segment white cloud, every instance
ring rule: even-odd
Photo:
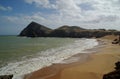
[[[23,15],[23,14],[15,16],[5,16],[1,17],[3,18],[9,22],[17,24],[23,24],[30,23],[32,21],[37,21],[35,22],[41,21],[41,22],[45,20],[41,15],[41,13],[34,13],[36,14],[28,15]]]
[[[27,3],[32,4],[34,3],[36,6],[42,8],[40,7],[45,8],[50,8],[54,9],[59,12],[60,15],[63,15],[63,17],[65,16],[69,16],[73,18],[73,17],[77,18],[75,17],[85,18],[87,15],[87,17],[92,15],[89,14],[96,15],[119,15],[120,11],[120,4],[119,6],[120,0],[25,0]],[[50,2],[53,1],[54,1],[54,3]],[[86,9],[88,10],[85,10]]]
[[[42,7],[41,6],[45,8],[54,8],[55,7],[54,4],[50,4],[50,1],[48,0],[25,0],[26,3],[30,4],[34,4],[38,7]]]
[[[12,9],[12,7],[8,6],[7,7],[0,5],[0,10],[5,11],[11,11]]]
[[[55,13],[48,14],[50,13],[45,14],[41,12],[37,11],[39,12],[34,13],[31,15],[26,15],[10,16],[6,16],[5,19],[11,22],[18,23],[24,23],[22,24],[27,25],[29,22],[34,21],[44,25],[48,26],[52,28],[56,28],[62,25],[67,25],[65,24],[71,25],[75,25],[80,26],[86,28],[113,28],[120,29],[120,4],[119,6],[120,0],[51,0],[55,2],[54,3],[49,0],[25,0],[25,2],[29,4],[33,4],[36,5],[37,8],[51,9],[55,11]]]
[[[74,18],[78,17],[81,18],[82,16],[81,15],[81,11],[80,7],[76,5],[76,3],[72,0],[60,0],[56,2],[56,5],[57,9],[62,17],[65,18],[65,17],[68,18]]]

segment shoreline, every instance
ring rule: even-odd
[[[100,51],[96,51],[98,52],[91,55],[91,59],[81,64],[76,65],[68,68],[66,68],[62,70],[60,71],[62,72],[57,73],[61,76],[57,76],[57,75],[53,77],[47,78],[45,79],[103,79],[103,75],[114,70],[114,66],[115,62],[119,61],[120,59],[120,55],[119,50],[120,52],[119,45],[115,45],[111,44],[112,40],[116,38],[117,37],[110,36],[108,37],[106,37],[98,39],[98,40],[102,40],[105,41],[106,44],[104,48],[103,47]]]
[[[65,69],[68,68],[83,64],[86,62],[90,61],[91,59],[92,61],[92,57],[91,56],[101,50],[105,44],[106,43],[102,40],[98,40],[97,38],[97,40],[99,43],[100,44],[96,46],[91,49],[88,49],[83,52],[92,52],[90,53],[81,53],[74,55],[71,57],[67,59],[66,59],[61,63],[55,63],[50,66],[46,67],[43,68],[29,74],[26,74],[24,77],[24,79],[36,79],[41,78],[46,79],[58,79],[58,75],[60,78],[60,72]],[[57,75],[57,78],[56,77]]]

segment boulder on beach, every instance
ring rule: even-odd
[[[112,44],[118,44],[118,42],[119,44],[118,39],[114,39],[112,42]]]
[[[114,71],[104,75],[103,78],[104,79],[120,79],[120,70],[116,70]]]
[[[120,70],[120,62],[119,61],[115,63],[116,67],[115,68],[116,70]]]
[[[107,74],[103,75],[103,79],[120,79],[120,62],[115,63],[116,67],[114,68],[117,69]]]

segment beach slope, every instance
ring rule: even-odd
[[[100,48],[100,50],[95,53],[91,54],[89,60],[85,61],[87,62],[79,63],[78,61],[78,64],[61,68],[63,66],[59,65],[60,64],[54,66],[48,67],[33,73],[30,75],[26,76],[26,79],[37,79],[41,77],[39,76],[43,74],[42,73],[42,72],[47,72],[46,73],[43,73],[44,77],[46,79],[102,79],[103,75],[114,70],[114,66],[115,62],[119,61],[120,59],[120,47],[119,45],[115,45],[111,44],[112,40],[116,38],[115,36],[108,36],[98,39],[100,41],[104,41],[105,44],[104,47]],[[51,73],[53,72],[55,68],[58,68],[59,70],[58,72],[53,74],[54,75],[49,75],[45,77],[45,75],[44,74],[50,73],[49,72],[49,71],[53,71]],[[49,70],[47,71],[45,71],[47,70],[45,69]],[[75,64],[74,62],[73,64]]]

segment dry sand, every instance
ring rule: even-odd
[[[86,63],[84,60],[84,62],[80,62],[80,61],[69,64],[65,65],[67,64],[56,64],[49,67],[44,68],[26,76],[26,79],[102,79],[103,74],[105,74],[112,71],[113,70],[114,70],[115,61],[116,62],[120,60],[120,47],[119,45],[115,45],[111,44],[112,40],[116,38],[115,36],[106,36],[106,37],[98,39],[99,40],[101,40],[105,42],[106,43],[105,46],[95,53],[90,55],[90,59],[88,56]]]

